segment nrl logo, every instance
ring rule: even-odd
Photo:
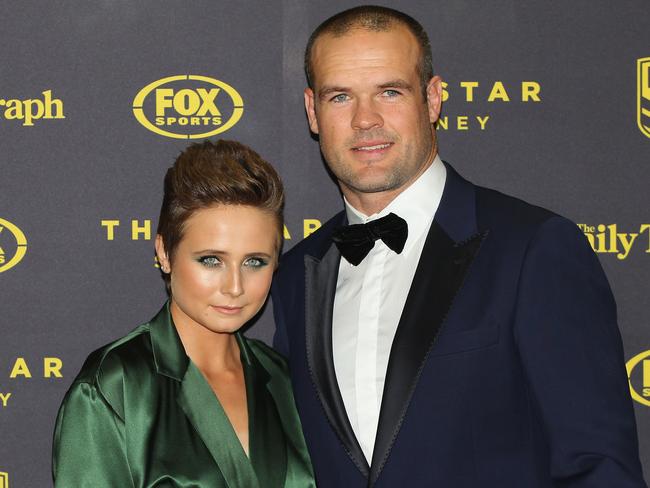
[[[650,138],[650,57],[637,59],[637,103],[638,107],[637,112],[637,123],[639,128],[644,135]]]

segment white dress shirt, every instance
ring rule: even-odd
[[[333,359],[338,384],[351,426],[370,465],[372,458],[390,350],[423,247],[428,232],[441,199],[446,177],[446,168],[437,155],[431,166],[412,184],[379,213],[367,217],[344,200],[349,224],[365,223],[382,217],[392,212],[406,220],[408,225],[408,236],[402,254],[396,254],[381,241],[377,240],[372,250],[358,266],[354,266],[341,257],[334,304],[332,329]]]

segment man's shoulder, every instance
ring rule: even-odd
[[[481,226],[518,229],[527,228],[535,228],[547,221],[554,218],[564,219],[563,217],[550,210],[517,197],[503,193],[497,190],[476,185],[476,204],[477,220]]]
[[[478,227],[483,230],[488,229],[491,235],[498,238],[502,242],[514,246],[520,245],[528,246],[533,242],[542,243],[546,242],[565,243],[567,247],[572,249],[587,248],[587,241],[575,222],[566,217],[545,208],[493,189],[476,186],[476,208]]]

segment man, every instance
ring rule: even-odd
[[[319,136],[321,150],[344,195],[345,209],[284,256],[274,284],[273,297],[277,329],[274,345],[288,357],[296,399],[319,487],[411,487],[475,488],[590,487],[617,488],[645,486],[639,461],[634,416],[628,391],[614,301],[599,263],[576,225],[550,212],[467,182],[438,157],[434,125],[441,111],[441,78],[432,74],[430,48],[426,34],[415,20],[391,9],[359,6],[328,19],[313,33],[307,47],[305,104],[311,130]]]

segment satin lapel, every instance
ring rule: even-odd
[[[284,482],[284,486],[298,486],[306,488],[314,488],[313,473],[295,404],[290,382],[284,378],[285,372],[277,372],[269,375],[266,387],[272,398],[267,411],[277,412],[274,422],[276,430],[282,426],[284,433],[280,432],[280,438],[270,438],[265,446],[260,446],[260,453],[266,456],[272,453],[273,459],[268,463],[274,470],[273,476]],[[266,371],[274,371],[273,366],[269,358],[262,355],[253,354]],[[287,443],[294,450],[294,454],[287,456]],[[260,473],[257,467],[255,472]],[[284,457],[279,459],[280,454]],[[257,477],[262,478],[261,474]]]
[[[333,307],[340,259],[340,255],[335,246],[331,245],[321,260],[307,254],[304,259],[306,278],[305,288],[306,292],[305,320],[307,359],[311,377],[328,420],[353,462],[364,475],[368,475],[369,467],[351,426],[345,408],[338,386],[333,363],[332,344],[332,325]]]
[[[207,382],[194,364],[190,362],[186,371],[177,400],[200,437],[216,462],[229,488],[247,487],[254,488],[259,488],[259,483],[251,463],[247,457],[221,405]]]
[[[248,410],[249,414],[249,454],[258,479],[263,480],[264,488],[280,488],[284,486],[287,468],[287,444],[282,430],[280,417],[273,398],[274,389],[268,373],[251,350],[243,337],[237,333],[238,341],[245,370]]]
[[[433,345],[471,264],[478,251],[485,233],[475,235],[466,241],[456,245],[438,223],[434,220],[426,240],[391,349],[385,383],[384,392],[370,473],[370,486],[374,485],[387,459],[402,422],[418,380],[420,373],[429,351]]]

